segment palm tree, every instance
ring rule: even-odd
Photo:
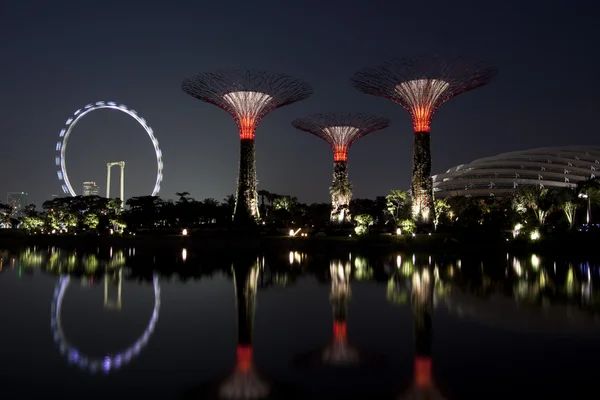
[[[577,183],[576,192],[580,198],[587,199],[587,224],[591,224],[591,208],[593,204],[600,204],[600,178],[591,178]]]
[[[526,187],[519,191],[515,197],[515,203],[514,205],[517,210],[528,210],[532,211],[540,227],[544,225],[547,217],[556,207],[556,192],[553,188],[551,189],[540,186],[532,186],[530,187]]]
[[[569,228],[572,229],[575,223],[576,212],[580,205],[581,201],[576,190],[572,188],[558,188],[557,191],[558,206],[564,213],[567,220],[569,224]]]

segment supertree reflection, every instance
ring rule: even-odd
[[[350,279],[352,275],[352,265],[350,260],[344,261],[335,259],[330,262],[329,268],[331,283],[330,298],[333,316],[333,327],[332,338],[329,344],[322,348],[297,355],[295,359],[295,364],[301,367],[317,367],[321,366],[335,368],[341,368],[373,366],[379,363],[379,357],[365,354],[351,345],[348,336],[347,316],[348,312],[348,302],[351,296],[351,290]],[[359,264],[366,264],[366,260],[362,259]],[[356,279],[356,269],[353,275]]]
[[[350,279],[351,267],[350,262],[344,262],[338,260],[330,262],[331,286],[330,300],[333,308],[333,340],[323,353],[323,362],[327,364],[339,366],[356,364],[359,360],[359,356],[358,351],[353,348],[348,344],[347,333],[347,324],[346,320],[348,303],[351,294],[350,287]]]
[[[432,334],[433,324],[432,320],[434,304],[435,280],[439,279],[432,275],[427,267],[419,271],[415,271],[411,278],[411,302],[413,313],[414,341],[415,350],[414,369],[411,388],[399,398],[402,399],[445,399],[435,385],[432,372]]]
[[[253,358],[253,329],[257,284],[259,273],[259,264],[257,259],[249,268],[243,265],[233,266],[233,276],[235,289],[238,329],[238,336],[236,356],[236,364],[233,372],[219,388],[219,393],[222,398],[235,399],[256,399],[269,397],[270,389],[269,385],[261,378],[255,368]]]

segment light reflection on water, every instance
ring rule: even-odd
[[[454,398],[469,391],[451,379],[456,370],[468,373],[457,356],[442,358],[440,368],[434,346],[444,355],[456,350],[447,346],[448,339],[461,341],[469,346],[475,341],[495,343],[499,347],[514,346],[514,354],[488,349],[498,357],[494,363],[512,365],[514,357],[536,352],[531,341],[543,341],[557,353],[570,353],[569,363],[600,353],[600,347],[591,338],[600,333],[600,266],[586,261],[553,260],[538,254],[519,256],[508,254],[484,260],[407,253],[372,256],[351,253],[342,257],[292,252],[281,254],[237,255],[215,258],[205,257],[183,247],[170,254],[138,254],[134,248],[81,251],[31,247],[19,252],[0,251],[0,300],[13,306],[0,333],[1,358],[20,360],[13,366],[0,367],[0,375],[24,374],[23,368],[39,357],[30,352],[18,357],[16,348],[37,348],[46,357],[38,366],[49,368],[45,376],[78,379],[81,385],[93,385],[96,394],[108,393],[106,378],[123,389],[171,398],[187,394],[195,398],[259,398],[276,393],[290,399],[294,393],[311,399],[315,392],[358,393],[368,388],[371,398],[386,398],[423,396]],[[67,291],[74,281],[103,292],[103,309],[116,311],[124,317],[90,333],[90,340],[66,334],[62,324],[70,324],[70,333],[98,318],[85,310],[89,290]],[[558,369],[567,356],[556,356],[556,385],[567,385],[597,371],[581,362],[582,370],[565,372]],[[360,379],[330,378],[328,370],[340,368],[346,370],[361,369]],[[25,316],[46,329],[37,329],[20,336],[18,325]],[[413,339],[400,344],[388,337],[388,333],[409,328]],[[61,310],[64,302],[80,312],[77,321],[67,321]],[[47,392],[73,396],[77,391],[49,382]],[[105,353],[96,350],[117,337],[123,345]],[[492,368],[490,361],[473,353],[469,357],[478,361],[481,369]],[[271,314],[256,315],[257,298]],[[520,372],[507,368],[504,379],[514,378]],[[87,351],[82,351],[74,339],[87,341]],[[272,334],[280,330],[290,333],[285,340]],[[587,346],[586,356],[569,348]],[[407,368],[406,354],[411,354],[411,366]],[[48,338],[54,339],[51,352],[47,344]],[[531,367],[532,382],[539,378]],[[34,394],[24,387],[23,397]],[[505,394],[516,396],[508,387]],[[373,326],[375,318],[384,322]],[[454,359],[459,367],[449,367]],[[541,390],[531,383],[531,391]],[[279,345],[282,351],[269,350]],[[154,292],[150,305],[148,294]]]

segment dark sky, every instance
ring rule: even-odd
[[[8,191],[29,191],[29,200],[38,204],[61,191],[54,164],[56,140],[68,116],[89,102],[112,100],[133,107],[154,129],[164,156],[164,179],[160,196],[173,199],[176,191],[188,191],[197,199],[212,197],[220,200],[235,190],[238,162],[238,137],[234,119],[217,107],[194,99],[180,90],[181,80],[199,72],[229,67],[266,69],[293,75],[312,83],[315,93],[307,100],[276,110],[265,117],[257,129],[256,148],[259,189],[298,196],[302,202],[328,201],[333,153],[324,141],[291,127],[290,120],[315,112],[370,112],[391,118],[392,126],[359,140],[350,151],[349,170],[355,197],[373,197],[409,187],[412,164],[412,127],[408,113],[401,107],[381,98],[364,95],[350,86],[349,77],[358,69],[397,56],[434,53],[480,58],[497,64],[501,73],[489,86],[458,96],[442,106],[432,123],[433,174],[473,159],[506,151],[553,145],[600,144],[596,117],[600,111],[597,49],[600,37],[597,26],[600,13],[594,1],[391,1],[387,0],[231,1],[8,1],[4,1],[0,15],[1,83],[0,100],[0,201]],[[105,191],[106,161],[126,160],[126,197],[150,194],[155,177],[156,164],[151,143],[142,128],[124,113],[100,109],[83,118],[73,131],[67,153],[68,172],[75,190],[80,192],[83,180],[96,180]],[[113,179],[113,192],[116,196],[117,179]]]

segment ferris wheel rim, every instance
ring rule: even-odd
[[[67,120],[64,125],[59,134],[59,139],[56,144],[56,151],[55,164],[58,168],[57,173],[58,178],[62,183],[62,189],[65,194],[69,194],[73,197],[77,195],[70,182],[67,171],[66,164],[66,150],[69,137],[77,122],[84,116],[93,111],[101,109],[111,109],[123,112],[137,121],[147,133],[153,145],[156,157],[157,165],[157,173],[154,187],[151,196],[158,195],[163,177],[163,169],[162,152],[153,130],[144,118],[138,115],[137,111],[128,107],[123,104],[118,104],[113,101],[99,101],[94,103],[90,103],[74,112]],[[120,200],[124,202],[125,198]]]
[[[130,363],[133,359],[139,355],[141,351],[146,345],[154,331],[158,321],[161,301],[160,298],[160,287],[158,275],[154,273],[153,278],[154,297],[155,299],[153,312],[149,322],[146,328],[140,337],[130,346],[113,354],[109,353],[105,357],[99,358],[89,357],[67,341],[66,336],[63,331],[60,317],[63,299],[66,290],[70,281],[69,275],[61,275],[54,292],[51,308],[51,329],[55,343],[58,347],[60,352],[69,362],[78,365],[81,369],[86,369],[93,373],[100,371],[108,373],[121,368]]]

